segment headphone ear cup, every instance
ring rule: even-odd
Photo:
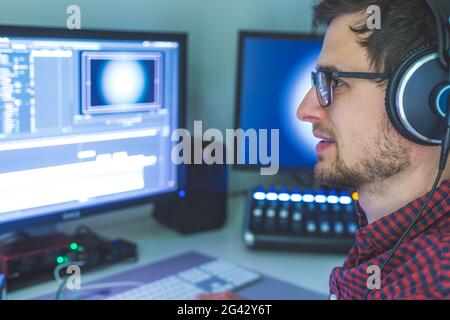
[[[446,115],[447,105],[448,99],[450,99],[450,84],[448,83],[441,83],[440,85],[436,86],[432,93],[430,97],[430,105],[434,107],[433,110],[435,111],[436,115],[442,119],[445,119]]]
[[[397,98],[395,96],[397,91],[397,87],[394,83],[393,76],[391,76],[388,80],[385,99],[386,111],[389,119],[391,123],[400,135],[407,139],[411,141],[417,142],[414,136],[412,136],[409,132],[404,126],[401,121],[397,111],[396,102]]]
[[[443,123],[442,119],[433,111],[433,107],[430,103],[430,97],[435,87],[439,84],[446,81],[447,75],[439,62],[436,46],[426,45],[420,47],[409,53],[395,69],[388,81],[386,92],[386,111],[391,122],[398,132],[407,139],[415,143],[423,145],[434,146],[441,144]]]

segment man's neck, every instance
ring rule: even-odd
[[[359,189],[359,202],[366,215],[369,224],[396,211],[411,202],[429,192],[432,187],[437,175],[437,166],[435,167],[420,167],[412,168],[388,179],[382,181],[378,181],[364,186]],[[440,182],[450,179],[450,173],[447,169]]]

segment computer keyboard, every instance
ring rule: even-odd
[[[226,291],[236,290],[259,280],[261,275],[223,259],[218,259],[161,279],[115,295],[108,298],[108,300],[192,300],[198,295],[204,293],[212,293]]]

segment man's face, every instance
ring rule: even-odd
[[[385,109],[385,87],[373,81],[358,79],[343,78],[338,80],[333,91],[334,95],[332,105],[327,108],[321,107],[318,101],[315,87],[310,90],[300,105],[297,114],[298,119],[313,123],[314,134],[321,139],[331,139],[335,142],[320,142],[317,148],[318,163],[315,169],[315,176],[321,183],[332,186],[342,186],[359,188],[370,183],[383,180],[404,170],[410,166],[411,160],[411,144],[397,133],[389,121]],[[358,15],[346,15],[335,19],[329,27],[326,34],[323,48],[317,64],[317,68],[331,68],[338,71],[359,72],[373,72],[365,49],[359,43],[356,35],[348,27],[355,24],[362,17]]]

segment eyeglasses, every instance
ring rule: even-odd
[[[333,80],[340,78],[351,78],[371,80],[383,80],[387,79],[386,74],[380,73],[351,72],[328,71],[320,70],[318,71],[314,71],[311,73],[312,85],[316,87],[316,91],[319,102],[322,107],[328,107],[331,105],[333,98]]]

